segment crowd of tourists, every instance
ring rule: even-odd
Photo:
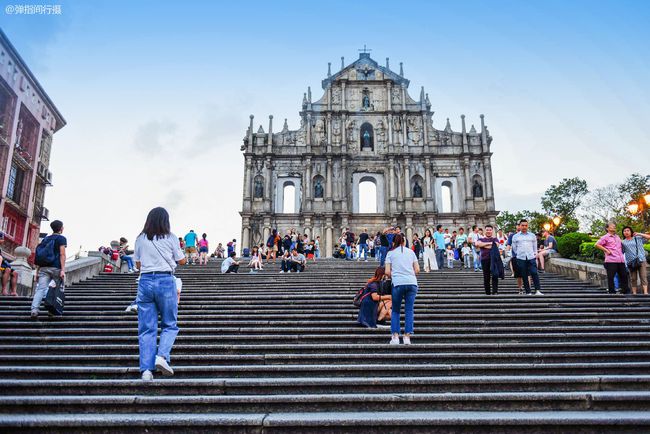
[[[498,294],[499,279],[504,278],[504,269],[509,268],[516,279],[520,293],[541,295],[539,274],[544,268],[544,258],[557,250],[556,239],[546,231],[541,238],[530,232],[527,220],[520,220],[515,232],[506,234],[490,225],[451,232],[439,225],[433,230],[427,229],[421,239],[416,233],[409,242],[399,226],[386,228],[372,235],[365,229],[357,236],[346,227],[339,240],[340,252],[346,260],[367,261],[374,257],[378,264],[372,276],[354,298],[359,309],[358,323],[365,327],[391,327],[390,345],[410,345],[414,327],[414,306],[418,290],[417,276],[420,272],[420,260],[424,265],[425,272],[454,267],[457,260],[461,267],[482,271],[485,292],[489,295]],[[199,237],[192,229],[182,238],[170,232],[169,213],[159,206],[149,212],[142,230],[136,239],[134,250],[130,252],[127,238],[121,238],[118,251],[120,259],[127,264],[129,272],[139,272],[137,295],[129,311],[137,312],[141,377],[146,381],[152,380],[154,371],[173,376],[170,360],[171,349],[178,333],[177,316],[183,281],[174,275],[178,265],[192,264],[207,265],[210,247],[205,233]],[[635,233],[630,227],[625,227],[620,238],[614,224],[609,224],[605,235],[595,245],[604,252],[609,291],[615,292],[615,279],[619,280],[622,293],[637,293],[639,280],[644,294],[648,294],[646,255],[642,245],[650,239],[650,234]],[[31,306],[31,318],[37,318],[43,299],[50,314],[60,314],[50,296],[58,287],[62,293],[65,282],[67,239],[62,235],[64,228],[62,221],[54,220],[50,225],[52,232],[36,247],[37,282]],[[250,267],[259,270],[266,264],[280,262],[280,273],[305,271],[308,259],[316,260],[320,255],[320,237],[312,239],[291,229],[284,236],[274,229],[265,245],[255,246],[250,252]],[[220,243],[212,257],[225,257],[221,264],[222,273],[237,273],[241,263],[237,259],[236,242],[234,238],[224,249]],[[1,258],[2,295],[16,295],[16,273],[9,262]],[[400,328],[402,305],[404,309],[404,329]],[[0,233],[0,243],[4,241],[4,234]]]

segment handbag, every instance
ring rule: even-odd
[[[628,268],[631,270],[636,270],[640,268],[642,264],[640,259],[638,255],[639,251],[638,245],[638,241],[639,241],[637,237],[635,237],[635,241],[636,253],[634,259],[633,259],[627,263]]]
[[[158,252],[161,257],[167,262],[170,267],[172,274],[173,278],[174,276],[177,292],[180,294],[182,290],[183,283],[181,278],[175,276],[174,273],[174,268],[167,259],[162,254],[156,245],[153,241],[154,240],[150,240],[153,245]]]
[[[353,303],[355,307],[360,308],[363,300],[369,295],[372,293],[370,291],[366,292],[367,286],[366,284],[365,286],[358,290],[358,291],[354,297],[353,302]]]

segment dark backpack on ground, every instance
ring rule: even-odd
[[[42,242],[36,247],[35,254],[35,264],[42,267],[51,267],[53,266],[58,268],[60,264],[56,264],[57,255],[55,250],[55,246],[57,238],[57,236],[51,235],[44,238]]]
[[[52,314],[56,316],[62,316],[64,308],[65,302],[65,285],[63,280],[58,284],[54,287],[50,287],[46,296],[44,304],[47,310]]]
[[[371,291],[367,291],[367,285],[358,290],[358,291],[354,297],[353,302],[354,306],[358,308],[361,306],[362,302],[367,296],[371,294]]]

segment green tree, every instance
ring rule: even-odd
[[[582,200],[589,191],[585,180],[576,177],[574,178],[565,178],[557,185],[552,185],[546,191],[541,199],[541,206],[549,216],[558,215],[561,219],[560,227],[555,230],[559,234],[577,231],[579,225],[577,224],[576,211],[581,204]]]
[[[650,175],[645,175],[645,176],[635,173],[629,177],[619,186],[619,190],[622,194],[627,195],[628,198],[637,200],[644,195],[650,192]]]
[[[529,230],[532,232],[537,233],[542,231],[543,226],[548,220],[545,214],[537,211],[522,210],[512,213],[505,211],[500,212],[496,219],[497,227],[505,232],[515,232],[517,223],[522,219],[526,219],[529,223]]]

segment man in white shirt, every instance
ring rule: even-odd
[[[473,264],[474,272],[477,272],[482,269],[480,258],[480,250],[475,246],[475,242],[480,238],[479,229],[475,224],[472,228],[472,232],[467,236],[467,241],[470,245],[472,249],[473,260]]]
[[[529,278],[531,276],[536,290],[535,295],[544,295],[540,290],[540,282],[537,267],[537,237],[533,234],[528,232],[528,221],[524,219],[519,221],[520,232],[513,236],[512,247],[513,257],[516,256],[517,268],[522,279],[526,295],[530,295],[531,293]]]
[[[229,257],[224,260],[221,265],[221,272],[225,274],[226,273],[238,273],[238,269],[241,262],[235,260],[236,252],[232,251],[229,256]]]

